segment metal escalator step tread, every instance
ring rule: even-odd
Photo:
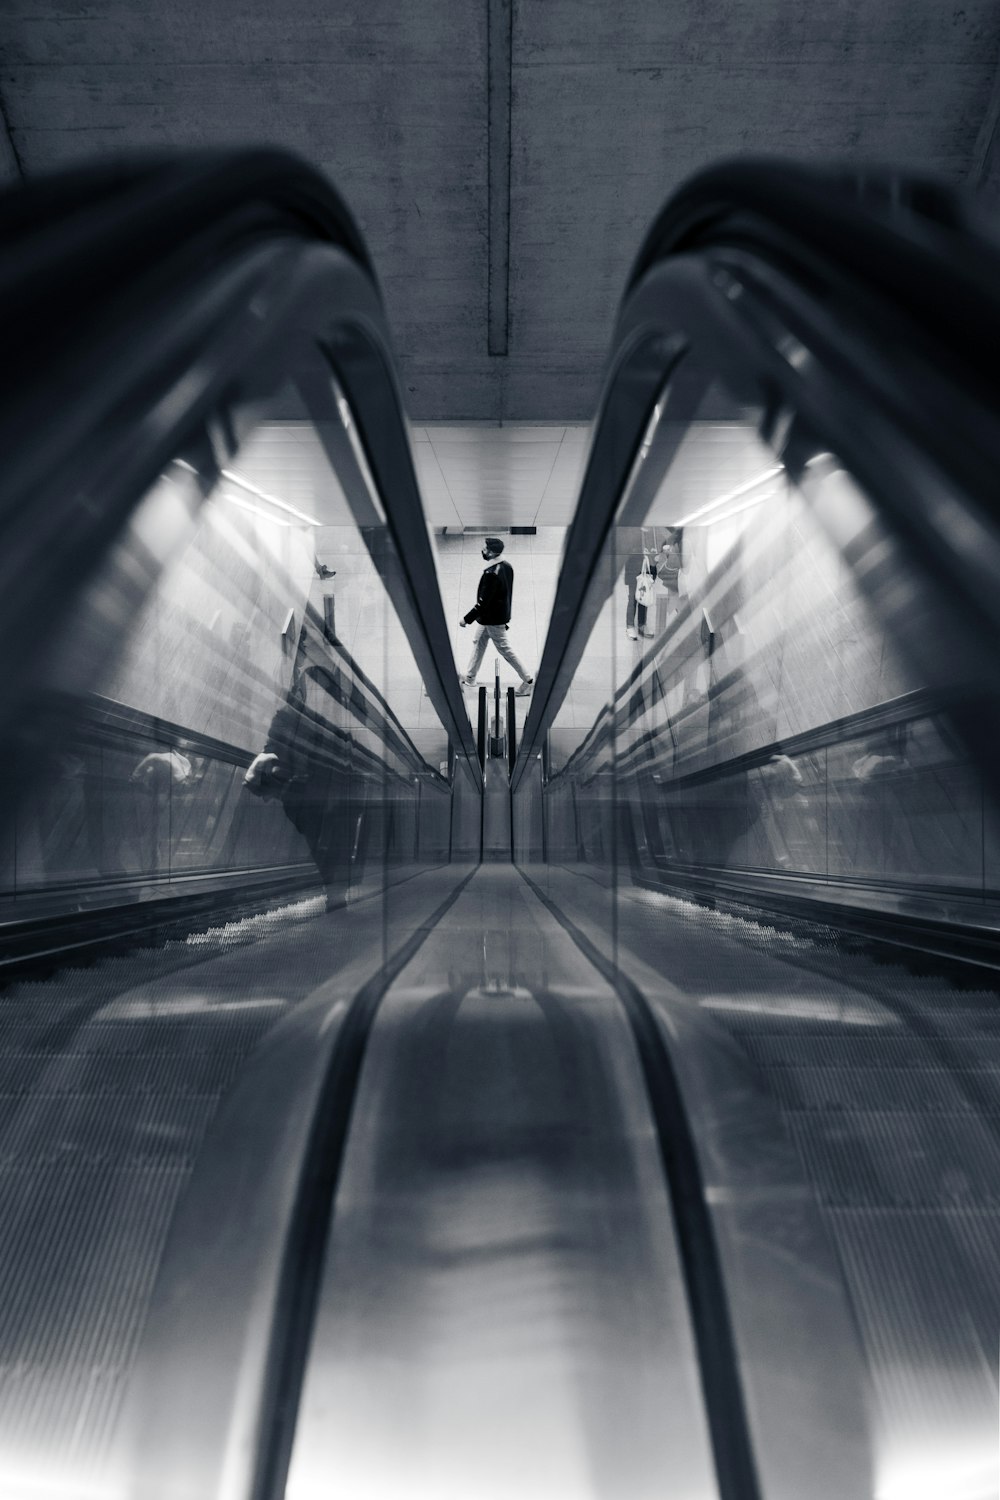
[[[879,1068],[876,1076],[872,1068],[835,1066],[819,1067],[786,1065],[768,1070],[768,1080],[784,1108],[802,1111],[812,1110],[847,1111],[870,1109],[877,1104],[879,1112],[905,1111],[910,1112],[953,1110],[979,1111],[977,1101],[970,1098],[963,1085],[986,1086],[996,1090],[1000,1112],[1000,1065],[994,1068],[971,1068],[947,1072],[939,1067]]]
[[[1000,1118],[944,1113],[914,1115],[872,1112],[835,1114],[788,1113],[785,1118],[821,1202],[830,1205],[905,1207],[959,1206],[1000,1207]]]
[[[836,1036],[784,1035],[772,1038],[742,1038],[743,1044],[759,1064],[770,1069],[785,1065],[823,1067],[851,1066],[878,1070],[884,1067],[921,1068],[934,1063],[925,1041],[905,1032],[901,1026],[892,1030],[867,1028]],[[995,1061],[1000,1066],[1000,1044],[995,1049]]]
[[[978,1412],[988,1428],[996,1423],[996,1331],[1000,1317],[1000,1210],[953,1209],[929,1212],[890,1208],[873,1211],[844,1206],[825,1212],[848,1276],[861,1333],[869,1355],[876,1400],[889,1427],[911,1431],[915,1439],[924,1420],[935,1430],[968,1431]]]

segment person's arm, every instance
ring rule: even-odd
[[[279,762],[277,754],[270,752],[261,752],[253,760],[244,775],[243,784],[250,791],[257,792],[261,790],[263,775],[268,767],[277,766]]]
[[[267,795],[275,790],[271,784],[273,773],[285,773],[282,779],[286,779],[296,740],[299,715],[292,703],[286,700],[275,713],[268,734],[264,750],[253,759],[244,776],[243,784],[250,792]]]
[[[460,623],[463,627],[481,619],[480,610],[492,601],[498,582],[495,572],[491,569],[486,569],[481,576],[478,589],[477,602],[473,609],[463,616]]]

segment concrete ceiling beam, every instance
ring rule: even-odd
[[[975,144],[969,176],[969,184],[985,196],[993,199],[1000,198],[1000,64],[999,62],[993,78],[989,100]]]

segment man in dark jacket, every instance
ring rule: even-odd
[[[291,689],[273,717],[264,751],[254,758],[244,776],[244,788],[265,800],[280,800],[286,817],[306,842],[326,890],[328,910],[345,904],[351,884],[360,880],[363,857],[364,784],[352,770],[351,737],[348,728],[338,725],[337,706],[348,707],[350,683],[337,668],[314,660],[297,671]]]
[[[498,654],[512,666],[522,680],[516,695],[523,696],[529,695],[534,679],[526,671],[507,641],[507,629],[511,613],[513,570],[509,562],[499,560],[505,544],[497,537],[486,537],[481,553],[487,565],[480,578],[476,606],[459,621],[463,628],[475,621],[478,627],[475,634],[472,653],[465,675],[460,679],[464,686],[474,682],[489,641],[493,643]]]

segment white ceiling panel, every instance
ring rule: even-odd
[[[469,423],[419,426],[413,429],[416,464],[430,524],[434,526],[494,526],[568,525],[573,513],[588,429],[584,426],[513,424],[500,426]]]

